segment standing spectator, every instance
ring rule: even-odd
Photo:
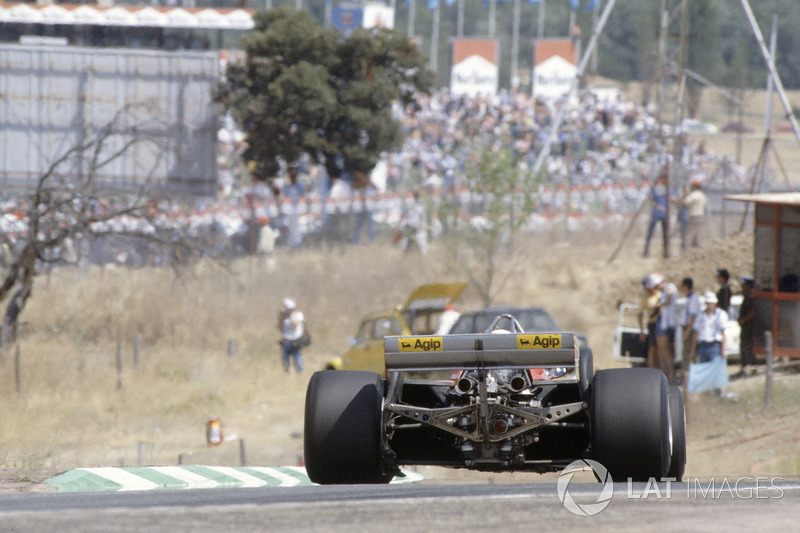
[[[697,354],[701,363],[709,363],[719,358],[726,358],[726,341],[725,332],[728,320],[728,314],[717,307],[717,298],[715,293],[708,291],[704,294],[705,306],[705,311],[699,315],[696,322],[697,328]],[[718,396],[722,395],[721,387],[714,390]]]
[[[699,314],[696,320],[697,340],[697,354],[701,363],[711,361],[717,357],[725,356],[725,331],[728,320],[728,313],[718,308],[718,303],[716,295],[712,291],[708,291],[704,294],[705,306],[705,311]]]
[[[295,247],[300,245],[303,237],[300,226],[299,202],[305,193],[304,188],[298,177],[298,167],[297,163],[292,163],[287,167],[285,181],[282,192],[283,196],[290,201],[281,203],[283,214],[285,218],[283,223],[287,229],[288,234],[286,242],[290,246]]]
[[[454,305],[450,303],[446,304],[443,312],[440,317],[439,325],[436,332],[436,335],[444,335],[448,333],[461,314],[460,312],[456,310]]]
[[[688,365],[694,361],[697,341],[696,321],[698,316],[702,311],[699,297],[694,290],[692,277],[686,277],[681,282],[680,289],[686,297],[686,302],[681,323],[682,329],[682,366],[684,370],[688,370]]]
[[[669,382],[674,381],[674,367],[675,351],[674,340],[677,322],[676,318],[677,298],[677,287],[672,283],[668,283],[662,278],[658,288],[662,292],[658,303],[659,313],[655,331],[656,339],[656,367],[663,371]]]
[[[700,233],[705,225],[706,217],[706,207],[707,199],[705,194],[702,189],[702,181],[694,179],[691,183],[691,190],[688,195],[683,198],[682,203],[686,206],[688,218],[686,229],[686,247],[700,247]]]
[[[289,373],[292,360],[298,373],[303,372],[303,362],[300,343],[300,340],[305,331],[305,324],[304,315],[301,311],[297,310],[295,301],[289,298],[285,298],[282,302],[282,306],[279,314],[278,323],[278,328],[281,333],[281,338],[280,342],[282,353],[282,362],[284,370]]]
[[[741,329],[740,336],[740,347],[741,369],[734,377],[744,377],[747,366],[755,364],[754,347],[755,312],[752,291],[754,287],[754,281],[752,277],[743,276],[741,279],[743,298],[740,308],[738,321]]]
[[[721,268],[717,270],[717,276],[716,276],[719,287],[716,295],[718,300],[717,307],[727,313],[729,310],[731,295],[731,289],[729,285],[729,273],[727,269]]]
[[[722,389],[728,382],[727,368],[725,363],[726,353],[725,344],[726,340],[725,331],[728,320],[728,314],[717,307],[717,295],[711,291],[707,291],[704,296],[705,304],[705,309],[696,319],[697,339],[697,353],[700,359],[700,364],[691,366],[690,377],[688,387],[689,392],[698,392],[713,388],[718,396],[723,396]]]
[[[354,191],[353,208],[355,215],[355,225],[353,241],[354,244],[360,244],[362,229],[366,226],[367,239],[370,244],[374,242],[376,234],[375,223],[374,224],[373,213],[374,202],[373,193],[369,192],[370,187],[374,192],[375,186],[367,180],[365,185]],[[360,174],[364,174],[359,171]]]
[[[417,249],[420,253],[425,254],[427,247],[427,218],[424,206],[417,191],[414,190],[404,207],[403,217],[405,222],[404,231],[404,239],[403,248],[408,252]]]
[[[686,232],[689,219],[687,207],[683,201],[689,193],[689,186],[685,186],[683,196],[679,199],[674,200],[674,202],[678,208],[678,212],[677,219],[679,227],[680,241],[680,249],[682,253],[686,248]]]
[[[650,367],[656,367],[656,326],[659,315],[659,303],[661,296],[661,290],[658,288],[663,281],[663,276],[657,273],[653,273],[645,277],[642,281],[644,289],[644,293],[640,303],[639,323],[640,331],[640,342],[647,342],[647,365]],[[647,331],[645,334],[645,320],[647,327]]]
[[[648,257],[650,242],[656,226],[660,224],[662,236],[663,253],[663,257],[667,257],[667,204],[669,195],[666,178],[662,173],[656,180],[651,190],[649,203],[651,208],[651,214],[644,248],[643,257]]]

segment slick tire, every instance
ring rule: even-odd
[[[652,478],[659,480],[667,474],[670,464],[670,426],[668,384],[664,375],[660,370],[648,368],[602,369],[595,374],[592,385],[591,426],[592,457],[605,466],[615,481],[624,481],[630,478],[635,481],[646,481]]]
[[[683,394],[679,387],[672,385],[669,388],[669,399],[672,443],[672,449],[670,467],[666,477],[673,478],[678,481],[682,481],[684,475],[687,458],[686,439],[685,410]]]
[[[388,483],[394,475],[387,473],[382,456],[382,405],[383,383],[378,374],[358,371],[326,371],[313,373],[308,385],[305,407],[304,438],[304,449],[306,470],[311,481],[320,484],[371,484]]]

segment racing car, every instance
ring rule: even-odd
[[[577,336],[567,331],[525,333],[513,317],[501,315],[481,334],[390,336],[384,338],[385,379],[372,372],[323,370],[315,373],[309,381],[305,403],[304,446],[306,470],[311,481],[320,484],[388,483],[404,465],[434,465],[483,471],[557,472],[577,459],[594,459],[605,467],[614,480],[682,479],[685,470],[686,452],[684,403],[680,388],[669,386],[662,372],[649,368],[604,369],[594,373],[591,351],[580,351]],[[497,322],[509,318],[511,329],[497,329]]]

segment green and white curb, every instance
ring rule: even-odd
[[[234,488],[278,487],[307,486],[312,484],[303,467],[286,466],[282,467],[234,467],[212,466],[163,466],[159,467],[132,467],[120,468],[112,467],[80,468],[71,470],[44,481],[57,487],[63,492],[128,491],[171,489]],[[406,476],[393,479],[392,483],[406,483],[422,480],[423,476],[413,472],[404,472]]]

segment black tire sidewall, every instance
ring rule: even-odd
[[[613,479],[623,481],[630,478],[636,481],[646,481],[651,478],[660,479],[666,475],[670,465],[670,453],[669,436],[670,428],[668,386],[665,376],[660,370],[647,368],[599,370],[592,381],[591,431],[592,456],[607,468]]]
[[[685,417],[685,408],[683,394],[679,387],[672,385],[669,388],[670,415],[672,440],[672,452],[669,470],[667,474],[667,478],[673,478],[678,481],[682,481],[684,475],[687,458]]]
[[[393,477],[386,474],[382,458],[382,408],[383,382],[378,374],[358,371],[326,371],[315,372],[309,383],[306,396],[304,431],[304,449],[306,469],[312,483],[327,484],[385,483]]]

